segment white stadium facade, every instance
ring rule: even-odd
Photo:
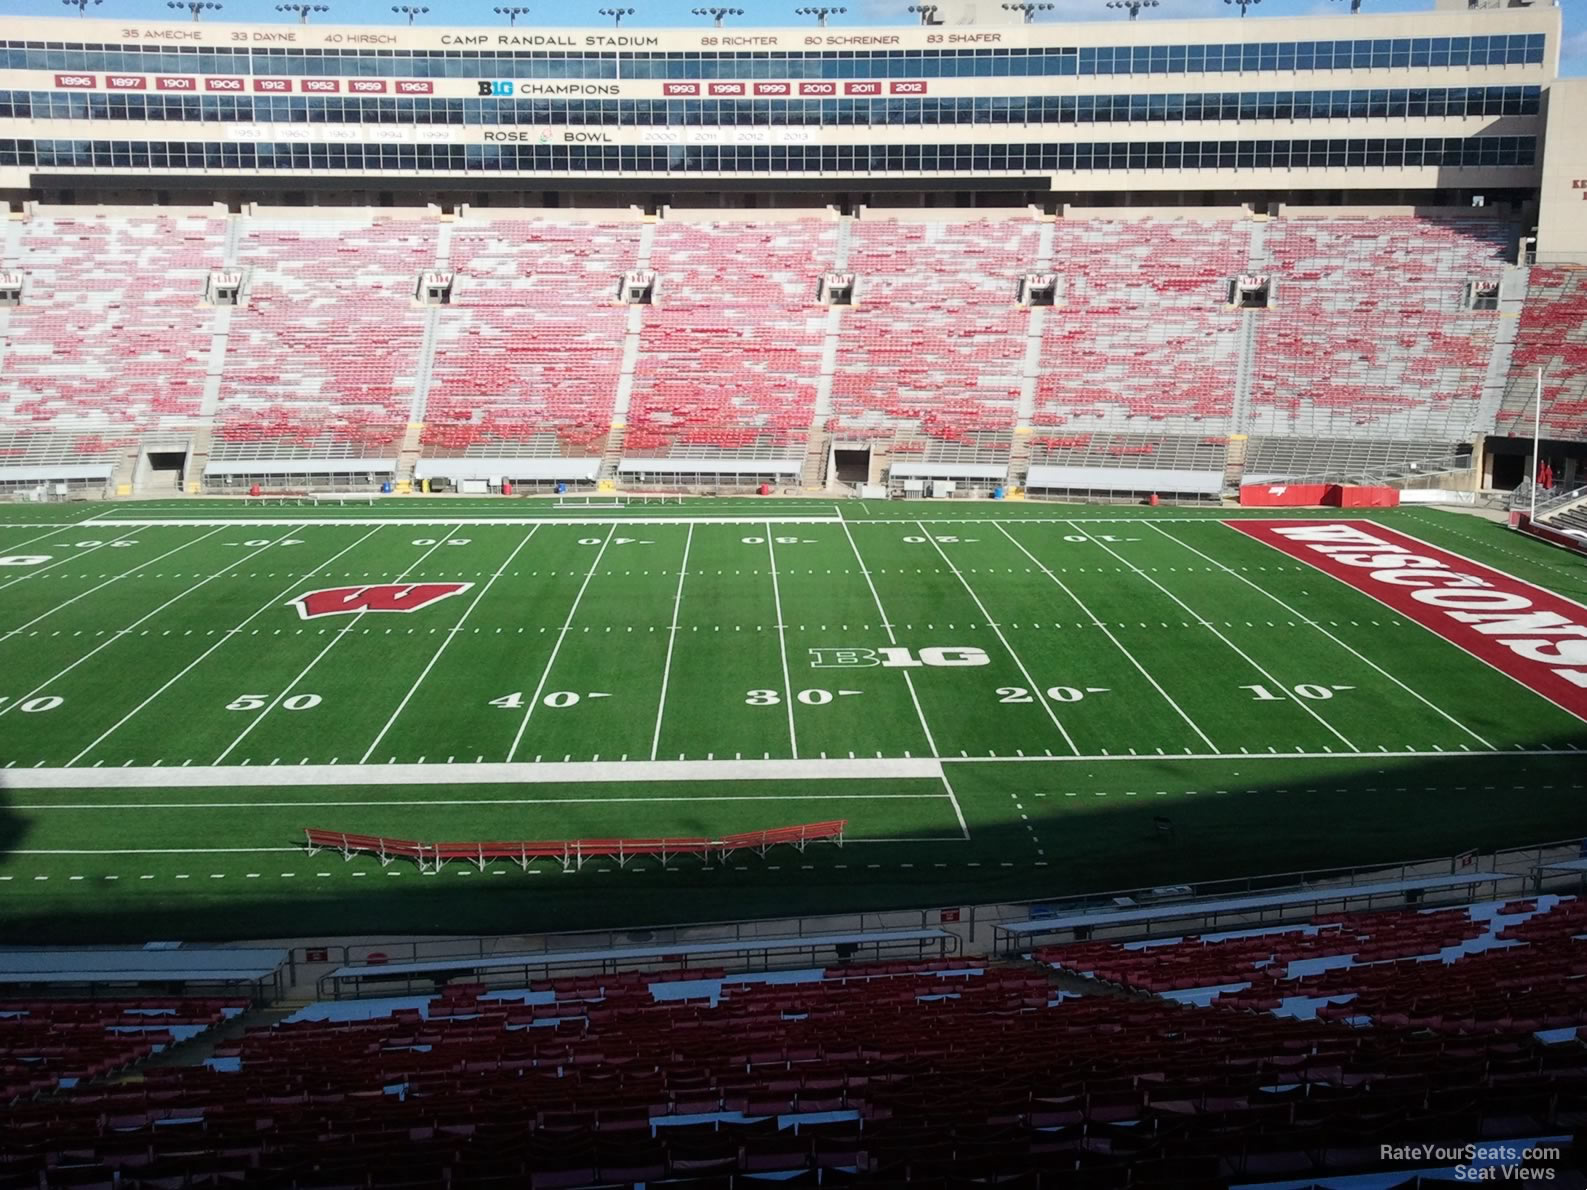
[[[813,491],[992,492],[1215,501],[1247,479],[1364,478],[1452,490],[1511,489],[1531,477],[1538,374],[1545,455],[1560,491],[1581,485],[1587,451],[1587,80],[1560,79],[1561,8],[1545,3],[1440,0],[1427,12],[1365,12],[1309,17],[1049,23],[988,5],[936,5],[920,25],[772,28],[395,27],[10,17],[0,49],[0,186],[9,207],[0,242],[0,496],[498,487]]]

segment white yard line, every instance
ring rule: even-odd
[[[548,763],[258,765],[85,768],[16,768],[4,770],[5,788],[146,788],[209,787],[213,788],[419,785],[637,783],[652,781],[809,781],[820,779],[940,780],[943,762],[933,758],[837,758],[825,760],[788,760],[581,761]]]
[[[97,591],[121,581],[141,569],[212,537],[221,530],[215,529],[198,537],[186,542],[164,553],[132,567],[119,575],[113,576],[87,589],[40,614],[29,621],[0,635],[0,642],[19,634],[46,618],[81,599]]]
[[[1192,608],[1137,565],[1121,556],[1103,541],[1084,534],[1076,523],[1071,521],[1070,526],[1104,550],[1163,593],[1244,660],[1253,669],[1278,688],[1283,689],[1283,684],[1217,629],[1213,623]],[[1296,704],[1344,744],[1352,752],[1356,751],[1355,745],[1317,712],[1302,700],[1296,700]]]
[[[1206,745],[1209,751],[1217,751],[1216,745],[1180,705],[1176,700],[1172,698],[1153,676],[1118,639],[1103,621],[1051,570],[1009,533],[1002,525],[998,524],[997,529],[1046,575],[1107,637]]]
[[[1307,751],[1158,755],[1091,755],[711,761],[583,761],[544,763],[320,765],[73,768],[9,768],[3,772],[7,789],[97,789],[246,788],[425,785],[644,784],[654,782],[713,781],[773,781],[942,779],[944,765],[1189,763],[1216,762],[1220,770],[1206,779],[1209,793],[1229,779],[1225,767],[1231,762],[1391,760],[1426,759],[1461,761],[1476,758],[1564,757],[1587,758],[1587,749],[1514,749],[1488,752],[1464,749],[1448,751],[1411,750],[1366,752]]]
[[[104,649],[116,643],[140,625],[236,567],[250,560],[271,547],[267,545],[237,559],[233,562],[189,587],[143,615],[125,627],[111,632],[105,640],[79,657],[28,692],[13,699],[0,709],[0,717],[43,691]]]
[[[1,591],[59,566],[66,565],[107,547],[132,535],[137,530],[131,529],[126,533],[95,546],[74,552],[58,561],[46,564],[0,584]]]
[[[886,631],[890,645],[897,645],[894,627],[887,614],[872,579],[870,570],[860,554],[858,547],[846,522],[842,526],[861,572],[871,592],[879,614],[882,628]],[[932,755],[937,756],[939,752],[916,692],[908,668],[901,670],[926,741]]]
[[[223,633],[219,639],[70,760],[66,766],[74,765],[138,714],[259,616],[279,604],[282,599],[293,592],[301,582],[333,563],[345,554],[373,536],[378,529],[371,530],[326,560],[300,575],[289,585],[235,626]]]
[[[98,528],[128,526],[140,527],[203,526],[257,527],[356,526],[381,525],[416,527],[446,525],[455,528],[496,525],[526,527],[537,525],[637,526],[656,525],[764,525],[766,518],[762,516],[723,515],[578,518],[519,516],[508,515],[477,517],[440,516],[342,517],[283,516],[243,518],[192,517],[120,518],[84,524]],[[818,515],[787,515],[773,518],[778,524],[830,524],[842,518],[828,514]]]
[[[775,616],[779,642],[781,663],[784,681],[784,701],[786,708],[791,750],[794,759],[798,758],[797,740],[794,720],[793,695],[787,656],[784,619],[780,601],[780,590],[777,572],[777,564],[773,541],[773,531],[771,521],[765,521],[764,526],[769,555],[772,585],[774,594]]]
[[[679,631],[679,615],[693,533],[692,524],[688,530],[679,575],[669,635],[650,759],[654,762],[657,758],[670,678],[670,670],[676,638]]]
[[[367,763],[370,757],[396,721],[468,619],[494,584],[512,563],[519,553],[537,533],[539,526],[535,526],[511,552],[499,567],[481,587],[474,598],[444,638],[426,666],[407,692],[364,754],[361,762]]]
[[[538,684],[510,748],[506,760],[510,764],[520,745],[535,709],[539,702],[563,643],[569,633],[586,589],[596,573],[602,558],[615,533],[616,525],[613,523],[577,593],[555,642]]]
[[[1009,643],[994,619],[968,581],[942,549],[934,534],[925,528],[925,524],[918,520],[913,522],[924,536],[932,545],[952,573],[957,577],[980,611],[988,627],[992,629],[1025,678],[1028,688],[1040,691],[1043,687],[1036,682],[1022,660]],[[1062,737],[1072,753],[1079,754],[1079,749],[1046,700],[1039,699],[1040,704]]]
[[[76,810],[110,811],[141,810],[201,809],[317,808],[501,805],[538,806],[638,804],[692,804],[708,802],[814,802],[897,800],[937,801],[944,795],[937,793],[903,794],[833,794],[778,794],[693,796],[548,798],[400,799],[325,801],[294,800],[282,801],[158,802],[16,804],[10,809],[31,811]]]
[[[1271,600],[1301,622],[1305,623],[1373,669],[1452,724],[1488,750],[1493,750],[1494,745],[1408,685],[1318,623],[1260,585],[1217,559],[1192,546],[1153,524],[1149,528],[1216,566]]]
[[[335,630],[330,641],[265,707],[252,717],[243,730],[212,763],[220,765],[283,700],[291,695],[297,687],[327,654],[349,634],[367,613],[367,609],[359,609],[345,626]],[[394,581],[399,586],[448,540],[448,534],[439,534],[431,546]],[[454,532],[462,526],[454,525]]]

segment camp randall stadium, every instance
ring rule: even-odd
[[[1433,0],[1412,13],[1347,2],[1292,16],[1242,3],[1069,5],[945,1],[896,10],[801,9],[764,28],[725,8],[662,29],[632,10],[402,9],[391,25],[341,24],[321,5],[176,4],[161,18],[82,10],[0,21],[0,1088],[0,1187],[679,1185],[1360,1186],[1529,1177],[1582,1186],[1575,1136],[1587,1112],[1587,184],[1587,80],[1559,77],[1565,9],[1542,0]]]

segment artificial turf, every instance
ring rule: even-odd
[[[15,941],[542,930],[1035,898],[1541,842],[1583,834],[1580,719],[1361,593],[1227,528],[1228,511],[948,502],[865,504],[769,500],[558,508],[543,501],[414,499],[343,506],[184,502],[0,509],[0,714],[0,935]],[[836,818],[848,821],[847,842],[723,860],[595,861],[566,874],[552,864],[450,865],[438,875],[301,848],[304,826],[445,841],[720,834]],[[1587,573],[1579,559],[1472,517],[1409,508],[1370,515],[1397,530],[1582,601]],[[310,590],[386,584],[470,584],[418,610],[301,618],[295,599]]]

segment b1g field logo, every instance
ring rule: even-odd
[[[937,667],[966,667],[985,666],[991,662],[984,650],[974,647],[933,646],[920,648],[918,652],[906,647],[889,646],[874,649],[850,647],[822,647],[809,649],[812,668],[854,668],[879,666],[893,668]]]
[[[412,612],[468,590],[475,584],[466,582],[447,583],[387,584],[330,588],[306,592],[288,601],[304,620],[328,616],[369,612]]]

